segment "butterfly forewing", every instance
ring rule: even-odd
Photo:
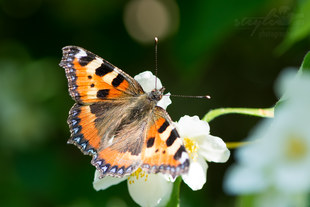
[[[116,99],[128,97],[143,93],[143,90],[137,82],[127,74],[107,61],[88,51],[82,48],[74,46],[68,46],[63,48],[63,57],[60,63],[61,67],[65,68],[66,74],[68,80],[69,92],[72,98],[79,103],[92,103],[109,99]]]

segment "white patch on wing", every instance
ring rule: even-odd
[[[150,148],[146,148],[144,153],[144,157],[150,157],[155,154],[155,147],[154,146]]]
[[[93,89],[89,89],[87,93],[87,96],[92,97],[94,97],[96,100],[97,96],[97,93],[98,89],[96,88],[91,88]]]
[[[74,56],[79,59],[82,57],[88,56],[87,55],[87,53],[83,50],[79,49],[79,52]]]
[[[160,134],[160,138],[164,141],[166,141],[170,135],[170,134],[172,130],[173,129],[171,125],[169,125],[165,130],[164,132]]]
[[[96,59],[87,64],[86,69],[87,67],[87,74],[91,75],[95,74],[95,70],[99,67],[100,67],[103,62],[98,58],[96,58]]]
[[[112,72],[107,74],[102,77],[104,81],[105,82],[109,84],[110,85],[112,85],[112,82],[114,79],[115,78],[118,76],[118,73],[115,71]]]
[[[167,148],[168,154],[170,154],[174,155],[180,147],[182,144],[182,142],[180,138],[176,138],[176,139],[173,143],[172,145]]]
[[[180,163],[184,163],[188,158],[189,160],[189,157],[187,153],[183,151],[181,155],[181,158],[179,159]]]

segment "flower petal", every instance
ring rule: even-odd
[[[141,85],[143,89],[146,93],[151,92],[154,88],[155,90],[155,81],[158,89],[159,89],[163,87],[161,82],[160,79],[159,79],[149,71],[145,71],[133,77]],[[157,81],[154,80],[158,79],[157,80]]]
[[[163,96],[162,98],[159,102],[158,100],[157,106],[159,106],[164,109],[166,110],[166,109],[172,102],[170,98],[170,95],[172,94],[168,93],[164,95]]]
[[[238,165],[235,165],[229,169],[224,180],[224,188],[227,193],[232,194],[251,194],[255,193],[260,192],[268,187],[268,181],[265,176],[261,172],[256,169]]]
[[[142,87],[145,92],[148,93],[155,89],[155,84],[157,89],[161,89],[163,87],[161,82],[160,79],[159,79],[149,71],[145,71],[135,76],[134,78]],[[159,106],[164,109],[166,109],[168,105],[170,105],[172,102],[170,98],[171,93],[166,93],[168,94],[163,95],[162,99],[157,103],[157,106]]]
[[[206,161],[201,157],[198,157],[196,161],[190,160],[190,164],[188,173],[183,175],[182,176],[183,181],[194,191],[202,189],[203,185],[206,183],[206,175],[208,166]]]
[[[159,206],[157,205],[163,206],[169,201],[173,187],[173,183],[168,181],[165,176],[160,173],[156,174],[148,174],[140,169],[138,169],[134,174],[129,177],[128,182],[128,187],[129,193],[135,202],[142,206]]]
[[[94,189],[98,191],[100,190],[104,190],[113,185],[115,185],[127,179],[128,177],[129,176],[125,176],[122,178],[117,178],[109,176],[107,176],[101,179],[99,178],[100,172],[97,170],[96,169],[93,184]]]
[[[290,68],[291,69],[287,69],[280,73],[280,76],[279,76],[275,85],[275,90],[278,94],[279,97],[283,96],[286,101],[286,102],[291,101],[295,102],[295,100],[297,100],[297,104],[301,104],[302,105],[307,103],[309,107],[310,99],[310,97],[304,94],[308,94],[310,86],[310,73],[300,73],[300,71],[299,70],[298,74],[296,69]]]
[[[299,194],[304,192],[308,192],[310,190],[309,169],[310,166],[305,163],[304,165],[296,166],[285,163],[286,164],[281,164],[277,166],[274,170],[274,185],[276,186],[277,190],[290,194]]]
[[[199,147],[199,151],[198,153],[204,157],[207,161],[220,162],[225,162],[229,159],[230,155],[230,152],[227,147],[225,143],[221,138],[210,135],[202,137],[200,137],[196,139],[198,142]]]
[[[187,115],[181,117],[179,121],[176,124],[177,129],[181,137],[187,137],[192,138],[190,137],[204,136],[209,134],[209,132],[210,128],[208,123],[204,121],[201,121],[198,116],[195,116],[191,117]]]

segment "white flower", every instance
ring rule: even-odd
[[[104,190],[113,185],[119,184],[121,182],[127,180],[127,184],[129,193],[135,202],[142,206],[148,207],[149,206],[163,206],[169,201],[173,186],[172,182],[168,181],[167,177],[160,173],[154,174],[149,174],[139,168],[139,169],[129,176],[125,176],[122,178],[118,178],[107,176],[101,179],[99,177],[100,173],[96,169],[95,176],[93,184],[94,189],[98,191],[100,190]]]
[[[227,192],[234,194],[251,194],[255,193],[260,195],[258,201],[265,204],[267,199],[269,203],[279,203],[281,199],[275,200],[271,200],[270,196],[266,197],[272,190],[276,195],[280,195],[286,198],[286,205],[279,204],[279,206],[296,206],[296,202],[300,202],[300,197],[310,191],[310,181],[309,177],[310,171],[310,129],[309,125],[310,121],[310,101],[309,97],[310,85],[310,76],[307,74],[292,78],[292,73],[286,73],[280,80],[282,86],[289,86],[285,92],[287,101],[283,103],[276,109],[275,118],[272,120],[264,120],[251,135],[249,139],[254,143],[239,149],[236,153],[237,164],[228,171],[224,186]],[[288,205],[288,203],[295,203],[295,205]],[[274,196],[274,199],[279,198],[279,196]],[[269,206],[276,206],[275,204]]]
[[[154,174],[149,174],[139,168],[139,169],[129,176],[125,176],[122,178],[118,178],[107,176],[101,179],[99,177],[100,173],[96,169],[93,185],[94,189],[99,190],[104,190],[113,185],[119,184],[121,182],[127,180],[127,184],[129,193],[135,202],[142,206],[164,206],[169,200],[173,186],[173,182],[169,181],[168,177],[160,173]],[[155,76],[151,72],[147,71],[139,74],[134,77],[140,84],[145,92],[147,93],[151,91],[155,88]],[[165,109],[171,102],[169,94],[168,95],[164,95],[162,99],[156,104]],[[156,84],[158,89],[162,88],[161,81],[157,78]]]
[[[135,76],[134,79],[139,82],[145,92],[148,93],[155,89],[155,83],[157,89],[161,89],[163,87],[161,82],[160,79],[159,79],[149,71],[145,71]],[[170,93],[166,93],[168,94],[163,95],[162,99],[157,103],[157,106],[159,106],[163,108],[164,109],[166,109],[168,105],[170,105],[172,102],[170,98]]]
[[[186,149],[189,154],[190,160],[189,173],[182,175],[182,178],[187,185],[193,190],[198,190],[202,188],[206,181],[206,175],[208,166],[206,161],[213,162],[226,162],[230,156],[230,152],[221,138],[210,135],[208,122],[202,121],[196,116],[191,117],[186,115],[186,116],[180,118],[180,119],[176,124],[177,129],[184,143]]]
[[[142,87],[145,92],[148,93],[155,89],[155,85],[156,83],[156,88],[159,89],[163,87],[161,82],[159,78],[158,78],[149,71],[145,71],[138,74],[139,75],[134,76],[134,79],[139,82],[139,83]]]
[[[127,182],[128,184],[128,189],[131,196],[135,202],[142,206],[158,206],[165,205],[169,201],[172,191],[173,187],[173,183],[169,181],[164,175],[160,173],[154,174],[148,174],[139,169],[131,176],[130,176]]]
[[[310,96],[308,95],[310,86],[309,76],[310,76],[309,72],[307,73],[303,73],[299,72],[296,76],[296,71],[292,70],[284,70],[280,75],[275,85],[275,90],[276,94],[280,97],[284,95],[284,99],[286,99],[286,101],[294,102],[294,104],[307,104],[309,108],[310,106]],[[294,97],[295,98],[290,98],[290,97]]]

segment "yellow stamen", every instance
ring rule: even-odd
[[[306,156],[308,149],[307,150],[307,145],[305,142],[304,138],[298,136],[292,135],[294,136],[290,136],[288,141],[286,144],[285,152],[288,159],[292,160],[294,160],[292,161],[301,159]]]
[[[130,175],[128,179],[129,180],[129,184],[132,184],[136,181],[134,180],[139,180],[140,177],[141,179],[145,177],[144,181],[147,181],[148,179],[148,174],[140,168],[138,168],[135,172]]]
[[[184,140],[184,145],[191,158],[191,159],[195,161],[197,159],[198,155],[198,149],[199,147],[197,142],[189,138],[185,137]]]

